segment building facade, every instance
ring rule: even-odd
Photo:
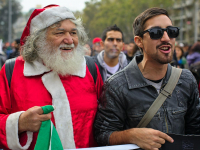
[[[200,41],[200,0],[175,0],[174,3],[171,17],[174,25],[180,27],[180,33],[178,39],[177,37],[177,42],[187,44],[192,44],[195,42]]]

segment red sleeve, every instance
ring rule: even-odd
[[[97,70],[97,75],[96,84],[97,98],[99,99],[100,96],[102,91],[103,81],[99,70],[97,65],[95,63]]]
[[[10,90],[8,84],[6,76],[5,67],[5,65],[4,65],[1,70],[0,73],[0,148],[8,148],[6,137],[6,121],[9,115],[11,108],[10,94]]]

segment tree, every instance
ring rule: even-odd
[[[4,42],[7,41],[8,37],[8,12],[9,14],[8,10],[8,6],[9,2],[8,0],[0,0],[0,19],[1,17],[0,22],[0,39],[3,39]],[[12,24],[14,24],[18,18],[19,17],[21,16],[21,8],[22,8],[19,2],[20,1],[14,0],[12,0]]]
[[[89,38],[92,39],[95,37],[101,37],[101,35],[104,29],[109,26],[116,24],[124,33],[125,37],[125,41],[129,42],[132,37],[133,39],[133,32],[132,25],[135,18],[135,17],[148,8],[153,7],[157,7],[164,8],[168,10],[170,10],[170,6],[172,6],[173,2],[173,0],[164,1],[162,0],[122,0],[100,0],[102,1],[94,0],[90,0],[92,1],[86,3],[86,6],[84,10],[82,15],[85,27],[88,32]]]

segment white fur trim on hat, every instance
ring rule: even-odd
[[[49,8],[45,10],[33,18],[30,25],[30,33],[32,33],[39,30],[43,29],[50,26],[51,25],[59,21],[67,19],[76,19],[74,15],[70,10],[65,7],[51,7],[53,8]]]

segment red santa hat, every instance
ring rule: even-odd
[[[48,27],[57,22],[62,20],[69,19],[76,19],[74,15],[70,10],[65,7],[61,7],[58,5],[49,5],[45,7],[40,9],[35,9],[31,15],[23,32],[21,37],[20,44],[23,45],[24,45],[26,38],[26,37],[35,32]]]

